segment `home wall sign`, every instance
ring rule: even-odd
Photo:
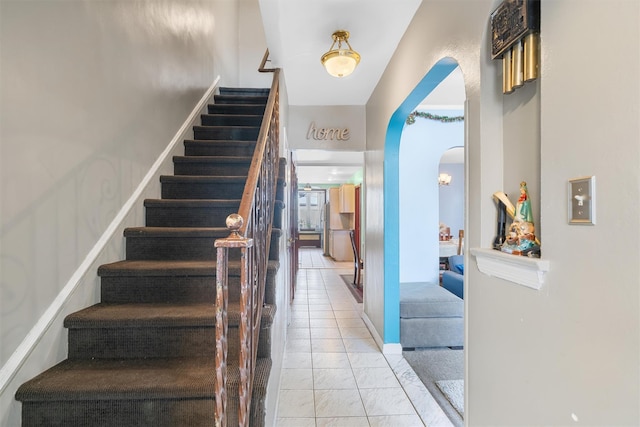
[[[503,94],[510,94],[525,83],[538,79],[538,55],[540,23],[540,0],[504,0],[491,15],[491,53],[492,59],[503,59]]]
[[[315,122],[311,121],[307,134],[306,139],[310,140],[311,139],[321,141],[344,141],[349,140],[350,136],[349,128],[331,128],[317,127]]]

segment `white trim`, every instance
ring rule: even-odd
[[[384,355],[397,355],[402,354],[402,347],[400,343],[385,343],[382,351]]]
[[[62,309],[69,297],[75,290],[83,277],[89,270],[134,206],[143,192],[174,148],[192,125],[208,102],[219,83],[221,77],[218,76],[192,111],[171,141],[155,162],[133,193],[123,206],[66,284],[47,309],[7,361],[0,371],[0,393],[4,392],[5,389],[37,345]]]
[[[496,250],[483,248],[470,248],[471,254],[475,256],[478,269],[483,273],[490,276],[496,277],[521,285],[534,289],[539,290],[544,282],[545,274],[549,271],[550,265],[549,260],[542,259],[504,253]]]
[[[396,354],[402,354],[402,348],[400,343],[384,343],[373,324],[369,318],[366,313],[362,313],[362,318],[377,345],[381,350],[383,354],[387,355]]]

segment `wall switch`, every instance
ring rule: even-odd
[[[595,225],[595,176],[589,176],[587,177],[582,177],[569,180],[568,195],[569,195],[568,206],[568,216],[569,224],[588,225]]]

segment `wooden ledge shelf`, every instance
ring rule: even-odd
[[[487,275],[500,278],[520,285],[534,289],[539,290],[544,282],[545,275],[549,270],[550,265],[549,261],[544,259],[513,255],[491,249],[479,248],[471,248],[470,253],[475,257],[478,268],[481,272]]]

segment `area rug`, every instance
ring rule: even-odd
[[[442,392],[447,399],[460,415],[464,418],[464,380],[443,380],[439,381],[436,381],[436,384]]]
[[[340,276],[343,280],[345,284],[358,303],[362,303],[363,301],[363,294],[362,289],[358,288],[355,287],[352,282],[353,280],[353,275],[340,275]]]
[[[418,349],[411,351],[403,351],[403,356],[436,401],[443,410],[454,426],[461,427],[465,424],[462,416],[464,405],[463,398],[459,409],[455,408],[453,404],[436,383],[442,381],[461,380],[464,376],[464,354],[462,349],[451,349],[447,348],[429,349]]]

